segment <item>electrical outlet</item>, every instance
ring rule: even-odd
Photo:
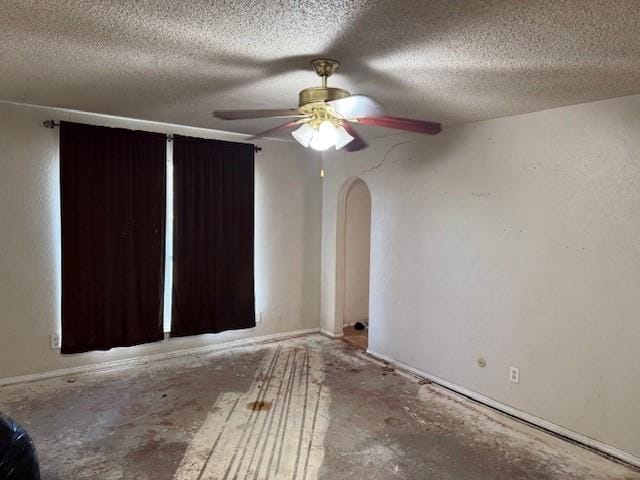
[[[261,311],[260,313],[259,311],[255,313],[255,321],[256,323],[260,323],[261,321]]]
[[[51,335],[50,340],[50,348],[54,350],[60,349],[61,346],[60,335],[56,333],[55,333]]]
[[[511,382],[515,383],[519,383],[519,368],[515,367],[510,367],[509,374],[509,378]]]

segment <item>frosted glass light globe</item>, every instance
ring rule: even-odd
[[[301,127],[291,133],[294,138],[302,145],[305,147],[309,147],[309,144],[316,132],[308,123],[304,123]]]
[[[347,131],[343,126],[336,127],[336,142],[335,146],[336,150],[338,150],[345,146],[349,143],[354,140],[354,137],[350,135]]]
[[[310,141],[309,145],[313,150],[323,151],[328,149],[336,144],[337,136],[336,130],[333,124],[329,121],[323,121],[319,126],[318,130]]]

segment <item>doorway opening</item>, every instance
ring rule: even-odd
[[[340,191],[337,233],[338,233],[336,280],[336,333],[342,333],[345,340],[365,350],[368,348],[369,319],[369,289],[371,222],[371,197],[368,187],[362,179],[355,177],[346,181]]]

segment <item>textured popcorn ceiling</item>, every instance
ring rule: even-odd
[[[212,109],[282,107],[296,106],[298,90],[319,82],[308,66],[309,59],[325,54],[340,60],[344,66],[329,84],[376,97],[395,115],[436,120],[450,124],[510,115],[640,92],[640,0],[512,0],[427,1],[423,0],[208,1],[126,0],[99,1],[63,0],[5,0],[0,3],[0,99],[61,107],[160,121],[252,133],[277,124],[278,120],[224,122],[211,118]]]

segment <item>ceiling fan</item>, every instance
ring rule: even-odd
[[[226,120],[269,118],[290,118],[290,121],[255,135],[253,138],[259,138],[279,131],[296,128],[290,133],[302,145],[322,152],[334,146],[336,150],[344,147],[351,152],[364,149],[367,145],[351,125],[352,123],[382,127],[434,135],[442,130],[440,123],[395,117],[386,115],[382,106],[371,97],[364,95],[352,95],[346,90],[327,86],[327,79],[339,69],[340,63],[335,60],[321,58],[311,61],[311,66],[322,79],[322,86],[307,88],[299,92],[299,107],[290,109],[224,110],[213,111],[214,117]]]

